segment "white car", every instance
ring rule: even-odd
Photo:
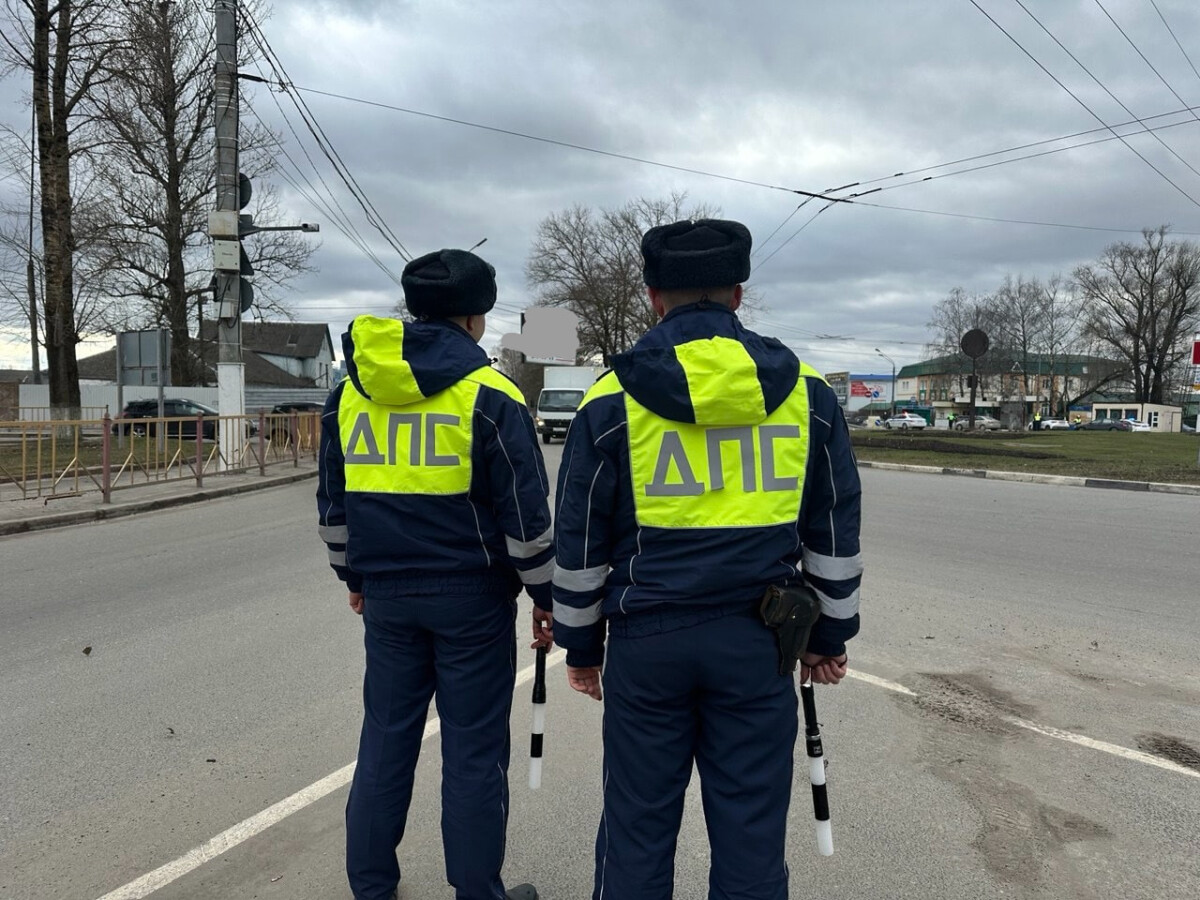
[[[1136,432],[1149,432],[1153,430],[1149,424],[1133,419],[1127,419],[1131,431]]]
[[[907,412],[900,412],[889,418],[883,422],[883,426],[888,429],[898,429],[902,430],[915,429],[924,429],[928,424],[924,418],[915,414]]]
[[[1064,419],[1048,418],[1042,420],[1040,424],[1040,430],[1070,430],[1071,427],[1070,422]],[[1034,423],[1031,421],[1027,426],[1027,430],[1033,430]]]

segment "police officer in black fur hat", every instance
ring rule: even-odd
[[[514,686],[516,598],[523,586],[535,601],[534,640],[550,645],[550,579],[554,564],[546,476],[534,426],[520,390],[494,368],[478,344],[497,294],[493,268],[471,252],[449,249],[422,256],[406,265],[401,282],[415,323],[360,315],[342,338],[349,377],[333,390],[323,413],[318,498],[320,533],[328,547],[331,566],[349,590],[349,604],[365,623],[364,719],[357,766],[346,811],[348,877],[356,900],[394,898],[400,876],[396,853],[404,832],[430,699],[435,695],[441,722],[442,772],[442,831],[447,877],[459,900],[538,900],[531,884],[506,890],[501,879],[508,811],[509,717]]]
[[[643,239],[644,275],[650,302],[662,320],[629,351],[612,358],[612,369],[587,393],[568,434],[557,490],[556,569],[553,581],[555,639],[566,651],[570,687],[604,702],[603,814],[596,841],[594,900],[667,900],[672,897],[676,843],[693,764],[698,771],[711,852],[708,900],[788,900],[788,879],[784,855],[798,718],[794,676],[781,673],[780,649],[758,610],[769,586],[804,581],[820,599],[820,616],[811,633],[801,669],[819,683],[836,684],[846,673],[845,642],[858,631],[860,485],[847,427],[835,393],[815,370],[799,361],[780,341],[747,331],[736,315],[750,271],[751,233],[737,221],[682,221],[648,230]]]

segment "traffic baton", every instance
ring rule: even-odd
[[[802,682],[800,687],[805,723],[805,736],[816,826],[818,852],[824,856],[830,856],[834,853],[832,833],[826,787],[826,775],[824,755],[821,736],[815,710],[814,691],[810,673],[809,678]]]
[[[545,723],[546,689],[545,675],[546,671],[546,647],[540,647],[536,650],[535,671],[532,694],[533,719],[531,733],[529,783],[532,790],[540,787],[542,770],[543,738]]]

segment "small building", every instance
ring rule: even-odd
[[[1144,403],[1131,401],[1097,401],[1092,404],[1092,420],[1113,419],[1133,419],[1144,422],[1150,426],[1152,430],[1163,432],[1180,432],[1184,411],[1181,407],[1161,404]]]

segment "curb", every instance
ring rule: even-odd
[[[140,513],[159,510],[196,503],[289,484],[317,477],[317,471],[313,470],[285,476],[278,476],[250,483],[201,490],[147,500],[137,501],[39,517],[0,523],[0,537],[98,521],[106,521]]]
[[[873,468],[886,470],[963,476],[995,480],[1132,491],[1200,496],[1200,485],[1128,481],[1077,476],[1065,476],[991,470],[911,465],[860,460],[856,464],[861,468]]]

